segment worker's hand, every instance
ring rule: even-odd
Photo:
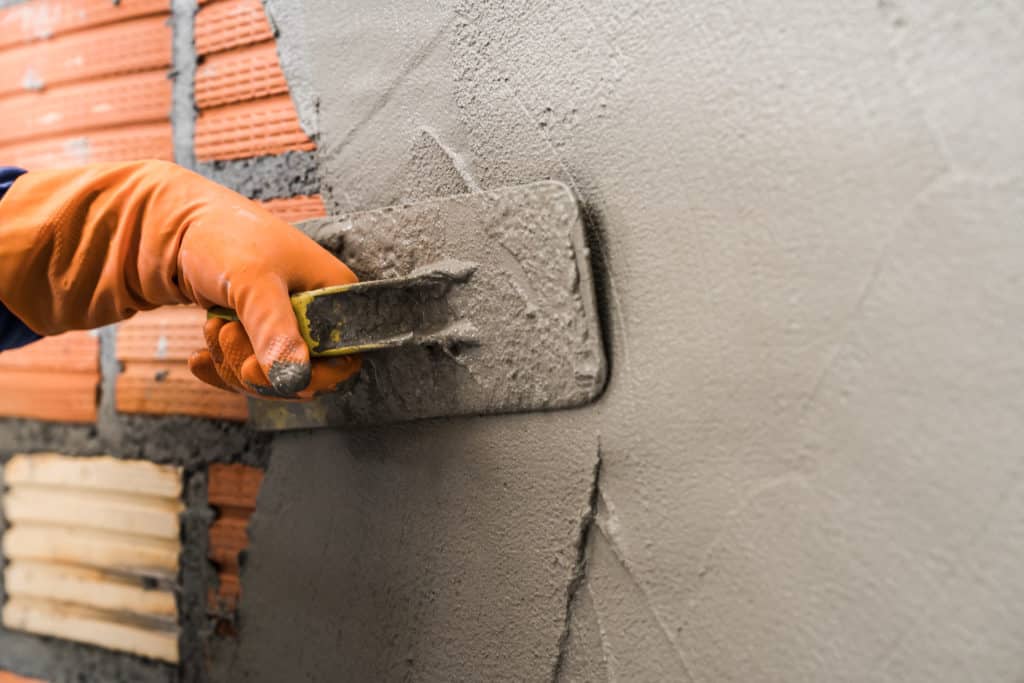
[[[352,358],[310,361],[309,350],[300,335],[289,297],[290,293],[355,282],[357,277],[341,262],[294,227],[268,213],[262,207],[190,173],[188,180],[196,196],[205,198],[190,214],[177,257],[182,289],[190,299],[207,309],[217,305],[235,309],[242,323],[208,319],[204,329],[208,349],[194,354],[188,362],[194,375],[213,385],[263,396],[288,397],[307,397],[333,388],[359,370],[359,360]]]
[[[289,301],[289,293],[356,281],[351,270],[299,231],[247,199],[166,161],[118,164],[98,164],[68,169],[30,172],[18,178],[0,203],[0,300],[31,329],[43,335],[102,326],[157,306],[193,302],[205,308],[217,305],[237,310],[241,323],[208,322],[204,330],[208,348],[194,355],[189,365],[199,378],[216,386],[262,396],[301,398],[332,388],[357,372],[360,361],[351,358],[311,363]]]

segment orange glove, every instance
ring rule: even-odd
[[[194,375],[211,384],[259,396],[306,398],[335,387],[360,369],[357,357],[311,361],[290,305],[289,293],[357,281],[352,271],[294,227],[267,212],[257,204],[172,163],[150,161],[95,165],[52,171],[32,171],[18,178],[0,202],[0,300],[31,329],[44,336],[72,329],[90,329],[128,318],[139,310],[189,302],[208,308],[217,305],[235,309],[242,323],[209,320],[203,330],[209,349],[195,353],[189,363]]]

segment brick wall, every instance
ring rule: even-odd
[[[237,426],[248,417],[245,399],[202,385],[186,370],[189,353],[202,346],[203,311],[191,306],[144,312],[106,332],[73,332],[0,355],[0,459],[15,473],[0,496],[2,541],[8,570],[4,577],[4,628],[0,630],[0,682],[25,674],[47,680],[165,680],[166,668],[153,668],[153,661],[182,662],[176,677],[201,681],[203,637],[237,637],[235,615],[243,593],[243,556],[265,464],[266,442]],[[315,176],[315,142],[302,130],[277,58],[273,32],[259,0],[209,0],[200,2],[193,26],[196,66],[183,82],[194,82],[195,121],[170,118],[190,108],[172,107],[180,65],[173,64],[172,41],[182,17],[171,17],[168,0],[28,0],[0,11],[0,162],[33,170],[100,161],[174,157],[173,130],[194,130],[195,169],[257,200],[282,219],[294,222],[325,215]],[[116,461],[155,459],[178,468],[179,490],[170,499],[147,499],[136,491],[95,491],[78,482],[66,490],[17,479],[28,461],[53,448],[73,470],[78,462],[97,464],[96,453],[110,452]],[[160,575],[144,576],[143,587],[114,578],[128,566],[97,565],[86,544],[62,545],[63,540],[124,532],[95,526],[153,519],[157,507],[183,520],[172,534],[187,562],[159,567]],[[297,184],[263,185],[268,165],[282,164],[306,179]],[[55,639],[10,641],[9,632],[46,634]],[[29,643],[34,654],[21,659],[5,642]],[[143,547],[170,541],[135,533]],[[130,516],[116,511],[127,501],[143,506]],[[39,557],[40,548],[66,549],[66,555]],[[178,593],[177,608],[169,611],[168,594]],[[64,643],[88,643],[85,650],[68,649]],[[31,501],[49,501],[49,513]],[[15,447],[28,454],[12,456]]]

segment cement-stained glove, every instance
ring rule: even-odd
[[[290,305],[289,293],[357,281],[352,271],[294,227],[267,212],[257,204],[172,163],[150,161],[92,165],[62,170],[32,171],[16,179],[0,203],[0,300],[33,331],[48,336],[72,329],[90,329],[127,318],[140,310],[191,301],[207,309],[215,305],[236,309],[241,323],[209,320],[204,329],[208,349],[195,353],[189,362],[194,375],[211,384],[259,396],[302,398],[333,388],[358,371],[359,359],[347,358],[311,361]]]

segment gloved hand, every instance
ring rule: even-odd
[[[205,308],[217,305],[235,309],[242,323],[209,320],[203,330],[209,348],[193,355],[189,366],[198,378],[213,385],[266,397],[307,398],[335,387],[358,371],[359,359],[350,357],[311,362],[289,302],[289,293],[357,281],[347,267],[297,229],[239,195],[171,163],[150,161],[92,165],[62,170],[32,171],[18,178],[0,202],[0,302],[38,334],[51,335],[72,329],[90,329],[128,318],[137,311],[191,301]]]

